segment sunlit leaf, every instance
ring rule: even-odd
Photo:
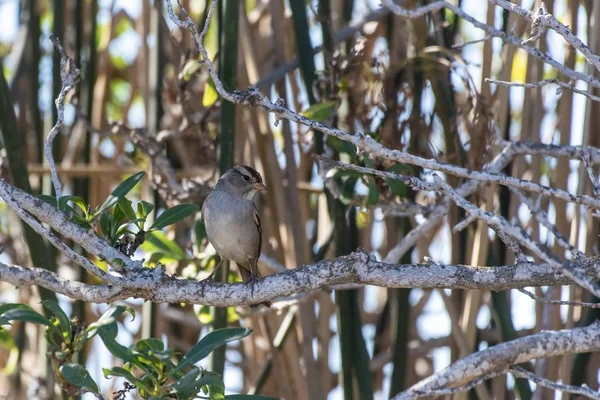
[[[44,300],[42,303],[44,307],[50,311],[57,319],[59,322],[61,330],[65,339],[67,339],[67,343],[70,343],[71,322],[69,318],[66,314],[55,301],[49,300]]]
[[[144,176],[145,172],[141,171],[129,177],[122,182],[114,189],[109,197],[105,201],[94,213],[94,215],[100,215],[104,211],[116,204],[119,200],[126,196],[137,184]]]
[[[0,346],[10,352],[5,362],[4,368],[0,369],[0,375],[8,376],[15,372],[18,365],[19,355],[19,349],[13,338],[7,330],[0,329]]]
[[[218,99],[219,95],[213,82],[212,79],[208,78],[205,85],[205,89],[203,94],[202,105],[206,108],[212,106]]]

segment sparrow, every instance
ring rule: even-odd
[[[204,221],[208,240],[222,259],[207,279],[211,281],[214,274],[225,260],[233,261],[237,266],[242,279],[244,283],[256,281],[261,278],[257,265],[258,260],[261,253],[262,239],[262,231],[260,218],[256,207],[253,201],[257,193],[267,191],[260,174],[254,169],[245,165],[237,165],[223,174],[212,191],[205,200],[202,206],[201,217]],[[263,302],[265,306],[270,306],[270,302]]]

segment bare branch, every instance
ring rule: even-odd
[[[509,367],[535,359],[587,352],[600,351],[600,321],[597,321],[586,327],[556,331],[547,331],[503,343],[472,354],[455,362],[443,370],[423,380],[396,396],[394,400],[414,399],[427,396],[437,390],[444,389],[467,384],[471,381],[498,371],[504,371]]]
[[[298,296],[302,293],[312,292],[346,284],[371,285],[392,288],[438,288],[503,290],[514,288],[573,284],[561,271],[545,263],[525,263],[508,266],[486,267],[474,267],[462,265],[420,264],[388,264],[378,261],[363,251],[268,276],[254,283],[222,283],[180,279],[166,275],[158,275],[148,268],[129,274],[122,282],[99,286],[88,285],[64,280],[44,269],[15,267],[4,265],[0,270],[0,280],[21,286],[39,285],[73,298],[90,302],[107,302],[134,297],[161,303],[186,303],[218,306],[222,307],[254,304],[283,297]],[[596,279],[600,278],[600,272],[593,269],[590,264],[582,263],[582,268],[588,268],[590,274],[596,274]]]
[[[557,79],[548,79],[532,83],[523,83],[517,82],[503,81],[487,78],[486,77],[485,81],[493,84],[510,87],[515,87],[532,88],[543,87],[552,84],[558,85],[557,94],[560,94],[564,88],[572,91],[575,93],[583,95],[594,101],[600,101],[600,97],[596,96],[592,94],[587,91],[576,88],[575,83],[565,82],[561,81]]]
[[[600,391],[596,391],[584,384],[581,387],[577,386],[560,384],[538,376],[520,367],[516,366],[509,371],[516,377],[525,378],[530,380],[539,385],[558,391],[581,395],[591,399],[600,400]]]
[[[600,287],[594,280],[579,273],[571,268],[568,263],[562,263],[555,258],[550,252],[535,241],[520,227],[509,223],[506,219],[501,216],[495,215],[487,211],[480,209],[456,193],[453,188],[434,173],[434,179],[436,183],[440,185],[441,190],[455,202],[460,207],[471,214],[486,222],[489,226],[502,231],[509,236],[515,239],[522,245],[528,248],[536,256],[552,265],[556,268],[562,268],[564,273],[584,288],[598,297],[600,296]]]
[[[565,66],[546,53],[541,52],[539,49],[524,42],[514,35],[506,33],[491,26],[481,22],[472,17],[459,7],[446,1],[437,1],[424,6],[409,10],[403,8],[396,4],[391,0],[382,0],[382,4],[396,14],[409,18],[415,18],[420,17],[430,12],[437,11],[445,8],[492,36],[497,37],[525,51],[529,54],[539,59],[555,68],[565,76],[573,80],[581,80],[595,87],[600,87],[600,82],[591,75],[576,71]],[[560,34],[564,33],[563,37],[570,43],[579,50],[587,49],[586,54],[593,56],[587,60],[596,65],[597,57],[571,32],[562,30],[557,32]],[[505,0],[488,0],[493,4],[503,6],[507,4],[513,7],[509,10],[517,12],[521,15],[521,10],[529,16],[522,15],[528,19],[533,21],[535,15]],[[558,27],[554,21],[558,22],[549,14],[542,18],[541,25],[553,29]]]
[[[283,102],[272,102],[254,87],[246,91],[227,92],[219,78],[205,48],[203,46],[201,38],[202,34],[198,34],[193,20],[183,11],[184,21],[180,20],[174,13],[171,2],[167,0],[166,4],[171,20],[181,27],[190,31],[194,39],[197,51],[202,55],[203,60],[219,94],[225,99],[234,103],[254,106],[275,114],[278,119],[287,119],[320,131],[325,134],[353,144],[362,151],[368,153],[373,157],[380,157],[402,163],[414,165],[431,170],[435,170],[463,178],[478,180],[516,187],[522,190],[540,193],[546,196],[559,198],[568,202],[573,202],[600,209],[600,200],[586,195],[575,195],[563,190],[552,188],[532,182],[497,173],[472,171],[459,166],[427,159],[397,150],[388,149],[371,137],[360,133],[353,135],[341,130],[327,126],[290,110],[284,106]],[[213,12],[218,0],[212,0],[209,15]],[[429,6],[441,3],[448,4],[444,2],[436,2]],[[207,18],[206,24],[210,23]],[[427,10],[431,9],[427,6]]]
[[[600,198],[600,182],[598,178],[595,173],[591,164],[591,156],[590,151],[587,149],[583,151],[583,155],[582,159],[586,168],[589,177],[592,184],[593,191],[596,197],[596,198]]]
[[[53,35],[49,35],[55,47],[55,50],[58,51],[61,57],[61,76],[62,86],[58,97],[55,101],[57,112],[57,120],[54,126],[49,133],[44,144],[44,152],[49,164],[53,186],[54,186],[57,198],[62,197],[62,187],[57,172],[52,150],[52,145],[55,138],[62,129],[64,121],[64,103],[66,95],[75,87],[80,75],[79,69],[77,69],[72,58],[67,55],[58,38]]]
[[[66,215],[51,205],[9,184],[3,180],[0,180],[0,195],[22,218],[24,211],[36,217],[42,222],[47,224],[63,236],[79,244],[89,253],[104,260],[116,270],[128,274],[135,274],[144,272],[141,276],[156,274],[160,276],[163,272],[162,268],[150,269],[144,268],[142,261],[132,260],[97,236],[93,230],[88,231],[68,219]],[[32,219],[28,218],[24,221],[29,223]],[[105,275],[102,279],[111,279]],[[47,236],[42,230],[40,234]],[[122,284],[127,285],[126,279]],[[53,241],[54,246],[59,246]],[[65,251],[63,247],[58,249]],[[151,285],[150,281],[145,284]],[[80,263],[74,259],[75,262]]]
[[[119,278],[109,275],[98,267],[84,256],[74,251],[40,223],[26,211],[22,208],[18,200],[14,199],[7,190],[8,185],[3,181],[0,181],[0,197],[14,210],[16,214],[38,234],[45,238],[60,251],[67,256],[70,260],[86,269],[90,273],[108,282],[117,282]]]
[[[70,298],[96,303],[109,303],[117,299],[126,297],[126,289],[118,286],[108,285],[90,285],[67,280],[43,268],[26,268],[18,266],[9,266],[0,262],[0,281],[7,282],[17,287],[26,286],[39,285],[52,291],[66,296]]]
[[[581,257],[585,256],[582,252],[570,244],[569,240],[558,231],[555,225],[550,222],[545,212],[536,204],[534,204],[532,200],[516,189],[510,188],[511,192],[518,196],[520,201],[524,204],[526,204],[537,220],[550,231],[551,231],[558,243],[560,245],[567,250],[574,256]]]
[[[547,12],[541,13],[534,13],[523,8],[507,0],[489,0],[490,3],[501,7],[508,11],[513,12],[545,29],[551,29],[563,37],[565,41],[581,52],[590,64],[600,71],[600,57],[592,52],[589,47],[584,44],[569,28],[569,27],[561,23],[551,14]]]
[[[522,293],[526,295],[534,300],[545,304],[558,305],[565,305],[579,307],[600,308],[600,303],[594,303],[574,301],[550,300],[542,298],[527,290],[522,288],[518,288],[517,290]]]

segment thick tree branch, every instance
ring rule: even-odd
[[[143,269],[127,276],[127,284],[114,284],[95,286],[65,280],[43,269],[35,268],[30,269],[14,266],[0,265],[0,280],[19,286],[39,285],[73,298],[90,302],[107,302],[134,297],[156,302],[212,305],[221,307],[254,304],[279,298],[324,289],[343,284],[361,284],[392,288],[440,288],[501,290],[537,286],[562,285],[573,283],[563,273],[547,264],[523,263],[510,266],[484,267],[473,267],[461,265],[421,264],[387,264],[376,260],[361,250],[348,256],[322,261],[316,264],[267,276],[253,284],[205,282],[154,274],[152,269]],[[582,266],[600,278],[600,274],[589,263]]]
[[[500,371],[504,371],[508,368],[535,359],[587,352],[600,351],[600,320],[586,327],[556,331],[547,331],[497,345],[472,354],[457,361],[441,371],[421,381],[394,398],[394,400],[405,400],[433,396],[437,390],[464,385],[485,375]]]

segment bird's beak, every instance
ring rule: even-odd
[[[259,183],[254,183],[252,186],[255,190],[261,192],[265,192],[267,191],[267,187],[262,183],[258,182]]]

